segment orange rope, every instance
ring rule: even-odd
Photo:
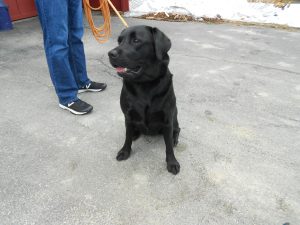
[[[99,7],[95,8],[92,7],[89,0],[83,0],[83,4],[86,17],[93,34],[96,39],[99,43],[103,43],[107,41],[109,38],[111,34],[111,25],[110,10],[109,6],[111,6],[122,22],[125,26],[125,27],[129,27],[128,26],[126,22],[119,13],[111,2],[110,0],[99,0]],[[103,20],[104,18],[104,23],[100,27],[96,27],[92,16],[92,11],[94,10],[98,10],[102,12]]]

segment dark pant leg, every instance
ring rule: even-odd
[[[86,62],[85,57],[84,46],[82,40],[83,35],[84,31],[83,21],[82,2],[81,0],[69,0],[69,19],[68,23],[69,27],[69,56],[71,68],[73,72],[76,81],[79,88],[83,87],[91,82],[88,78],[86,68]]]
[[[60,103],[65,105],[70,102],[77,100],[77,93],[78,89],[69,61],[69,49],[68,38],[69,34],[68,21],[68,12],[69,0],[36,0],[36,4],[42,28],[43,32],[44,40],[44,46],[49,69],[50,73],[51,79],[55,88]]]

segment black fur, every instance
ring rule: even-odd
[[[134,26],[126,29],[122,31],[118,39],[119,46],[109,52],[110,63],[117,69],[118,73],[123,79],[123,86],[120,99],[121,108],[125,116],[126,138],[124,145],[117,155],[117,160],[125,160],[130,156],[132,141],[137,139],[141,134],[150,135],[163,134],[166,147],[166,156],[167,168],[170,173],[177,174],[180,170],[180,166],[174,155],[173,146],[177,146],[180,129],[177,118],[176,98],[174,92],[172,79],[172,75],[168,68],[169,60],[168,52],[171,47],[171,43],[168,37],[158,29],[146,26]],[[125,73],[124,68],[128,68]]]

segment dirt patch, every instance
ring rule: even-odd
[[[224,24],[228,23],[237,25],[238,26],[255,26],[273,28],[277,29],[281,29],[291,31],[300,31],[300,28],[295,28],[284,25],[268,23],[260,23],[254,22],[238,21],[228,20],[222,19],[220,15],[219,15],[215,18],[204,17],[196,18],[190,15],[179,14],[173,13],[160,12],[156,13],[152,13],[146,14],[136,18],[146,19],[151,20],[168,21],[173,22],[190,22],[192,21],[197,22],[201,22],[211,24]]]
[[[300,28],[293,27],[289,27],[288,25],[275,24],[271,23],[264,23],[252,22],[238,21],[224,20],[224,23],[229,23],[234,24],[238,26],[251,26],[266,27],[270,28],[279,29],[290,31],[295,31],[299,32],[300,30]]]
[[[155,20],[172,21],[177,21],[184,22],[191,21],[195,21],[195,19],[194,17],[189,15],[169,13],[164,12],[161,12],[157,13],[151,13],[144,15],[140,16],[139,18],[147,19],[151,20]]]
[[[216,18],[210,18],[206,17],[196,18],[190,15],[179,14],[173,13],[160,12],[156,13],[151,13],[143,15],[139,17],[136,18],[139,18],[153,20],[169,21],[174,22],[180,22],[197,21],[211,23],[223,23],[224,21],[218,14]]]

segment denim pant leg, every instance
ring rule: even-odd
[[[92,82],[88,78],[86,68],[86,63],[83,43],[81,39],[82,39],[84,31],[83,21],[82,2],[81,0],[69,0],[69,51],[69,56],[71,68],[79,89],[80,88]]]
[[[77,100],[77,96],[78,88],[70,65],[69,58],[69,49],[68,38],[69,34],[68,21],[68,12],[69,0],[35,0],[43,32],[44,40],[44,46],[49,69],[50,73],[51,79],[55,88],[60,103],[65,105],[70,102]]]

